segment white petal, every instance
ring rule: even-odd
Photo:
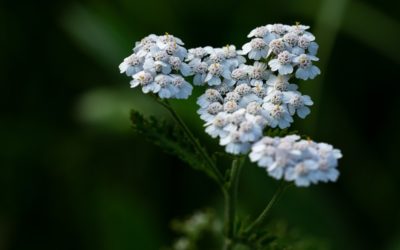
[[[129,67],[128,63],[126,63],[125,61],[123,62],[119,65],[120,73],[124,73],[127,69]]]
[[[269,61],[268,65],[270,66],[272,71],[277,71],[281,66],[281,65],[277,59],[272,59],[274,60]]]
[[[213,78],[213,75],[209,73],[208,73],[204,80],[206,82],[207,82]]]
[[[308,50],[309,54],[315,56],[317,54],[319,46],[317,43],[313,42],[311,42],[308,48]]]
[[[281,65],[281,67],[279,69],[279,73],[283,75],[285,75],[289,74],[293,72],[293,66],[290,64],[284,64],[286,65]]]
[[[180,69],[183,76],[188,76],[192,74],[192,70],[191,70],[190,66],[185,63],[182,63],[181,67]]]
[[[209,80],[208,83],[210,86],[219,85],[221,83],[221,79],[218,77],[215,76]]]
[[[245,44],[244,44],[242,48],[242,50],[243,54],[247,54],[248,53],[252,50],[251,43],[249,42]]]
[[[309,114],[310,114],[311,111],[310,110],[308,107],[302,107],[298,109],[297,112],[298,116],[303,119]]]
[[[130,83],[131,88],[137,87],[140,83],[138,82],[140,81],[135,80],[131,80]]]
[[[295,78],[306,80],[308,79],[309,74],[307,70],[300,68],[298,68],[295,75],[297,77]]]
[[[313,101],[311,100],[310,96],[306,95],[303,95],[302,97],[304,104],[308,105],[309,106],[313,105]]]

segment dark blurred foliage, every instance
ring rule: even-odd
[[[161,34],[168,32],[182,38],[188,48],[207,45],[222,46],[229,43],[241,46],[246,40],[247,33],[256,26],[278,22],[291,24],[297,21],[311,25],[320,45],[320,65],[323,74],[315,80],[305,83],[300,87],[316,101],[311,114],[305,121],[297,121],[295,128],[316,140],[328,142],[343,150],[344,157],[340,163],[341,176],[338,183],[289,190],[274,210],[274,217],[285,221],[290,227],[327,242],[331,249],[400,250],[400,216],[399,111],[400,103],[399,90],[400,38],[399,1],[306,0],[302,1],[217,1],[213,0],[193,1],[176,0],[124,1],[17,1],[5,0],[0,3],[1,112],[0,131],[1,150],[0,169],[0,249],[94,249],[98,250],[157,249],[170,244],[174,236],[170,228],[172,218],[185,216],[200,208],[213,207],[220,212],[222,196],[211,181],[173,157],[163,153],[142,137],[131,133],[128,111],[133,108],[144,113],[169,118],[162,108],[137,90],[130,90],[127,76],[119,74],[118,65],[130,52],[134,42],[151,33]],[[255,166],[248,163],[244,168],[240,192],[240,213],[244,218],[261,210],[276,187],[276,182]],[[199,89],[189,102],[175,101],[174,105],[210,149],[219,149],[217,142],[207,137],[202,130],[202,124],[196,113],[195,97],[201,93]]]

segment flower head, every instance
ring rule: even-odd
[[[191,95],[192,87],[182,76],[188,76],[193,74],[192,69],[185,61],[187,57],[187,51],[183,46],[182,40],[169,34],[158,36],[153,34],[144,38],[135,44],[133,51],[134,53],[125,59],[119,66],[120,72],[132,77],[131,88],[141,86],[144,93],[155,93],[161,98],[169,98],[186,99]]]
[[[298,186],[307,186],[321,182],[332,182],[336,181],[339,175],[337,168],[338,161],[342,156],[340,150],[334,149],[331,145],[324,143],[319,143],[309,140],[300,140],[300,136],[291,135],[282,138],[276,137],[264,137],[252,146],[250,157],[251,161],[256,162],[260,167],[265,168],[269,175],[276,179],[284,179],[287,181],[293,181]]]
[[[298,68],[295,74],[297,78],[305,80],[310,79],[314,79],[318,74],[319,76],[320,72],[319,68],[312,64],[312,61],[318,61],[318,58],[314,56],[303,54],[301,54],[292,61],[297,64]]]
[[[314,50],[316,44],[311,33],[307,31],[308,26],[299,25],[291,26],[280,24],[273,24],[259,27],[251,31],[248,36],[251,40],[242,47],[242,51],[236,51],[235,47],[231,45],[220,48],[209,47],[190,49],[188,58],[189,64],[194,75],[194,84],[211,86],[198,100],[200,118],[205,121],[206,132],[215,138],[220,138],[220,144],[226,146],[226,151],[234,154],[245,153],[249,149],[248,145],[258,141],[262,136],[263,130],[267,127],[278,127],[282,129],[288,128],[293,122],[293,116],[297,115],[301,118],[305,118],[310,112],[309,106],[313,104],[309,96],[303,95],[299,92],[296,84],[290,83],[290,79],[294,76],[301,79],[307,79],[315,77],[319,70],[310,62],[319,60],[315,56],[316,50]],[[247,63],[242,55],[247,56],[254,63]]]
[[[242,49],[241,54],[246,55],[248,54],[248,56],[250,59],[259,60],[266,57],[268,53],[268,45],[263,39],[259,38],[253,38],[252,40],[244,45],[243,45]]]

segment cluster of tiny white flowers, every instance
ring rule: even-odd
[[[187,51],[183,46],[183,42],[178,38],[168,34],[161,36],[151,34],[135,44],[132,54],[123,61],[119,66],[120,71],[133,78],[130,83],[132,88],[141,86],[144,93],[155,93],[161,98],[167,98],[186,99],[191,95],[193,87],[183,78],[192,74],[190,66],[184,62],[187,57]]]
[[[231,73],[246,61],[244,57],[238,54],[235,46],[231,45],[228,45],[222,48],[201,47],[190,49],[189,48],[187,60],[194,76],[193,81],[193,85],[203,85],[207,84],[210,86],[215,86],[225,84],[231,86],[237,82]]]
[[[291,26],[276,24],[257,28],[250,32],[249,37],[256,37],[244,46],[242,51],[237,51],[233,45],[215,49],[210,47],[190,49],[187,59],[194,75],[193,84],[198,85],[206,85],[210,86],[203,95],[199,97],[198,102],[200,108],[198,112],[206,127],[206,132],[215,138],[219,137],[221,145],[226,146],[226,152],[234,154],[243,154],[248,152],[252,144],[262,137],[264,128],[268,126],[273,128],[278,127],[282,129],[288,128],[293,121],[293,116],[297,114],[301,118],[305,118],[310,112],[309,108],[313,103],[310,97],[299,92],[297,85],[289,82],[294,73],[292,69],[297,68],[295,75],[303,79],[313,78],[317,75],[309,73],[320,71],[310,63],[305,67],[296,62],[303,62],[304,57],[315,59],[318,46],[314,41],[314,36],[306,30],[307,26],[297,25]],[[280,64],[279,68],[275,68],[276,63],[290,57],[290,62],[284,65]],[[239,54],[246,55],[255,61],[251,64],[246,64],[246,59]]]
[[[309,114],[311,110],[306,106],[313,105],[309,96],[302,95],[297,89],[297,85],[288,82],[287,77],[273,74],[269,74],[268,80],[255,79],[248,76],[249,81],[231,86],[223,84],[218,86],[207,89],[205,93],[199,97],[197,102],[200,107],[198,113],[204,122],[205,120],[206,132],[214,138],[219,137],[221,145],[226,146],[226,152],[234,154],[243,154],[248,152],[251,145],[262,137],[264,128],[268,126],[273,128],[278,127],[282,129],[289,127],[293,121],[292,117],[296,114],[302,118]],[[256,62],[255,66],[249,67],[243,72],[247,75],[257,67],[263,68],[260,62]]]
[[[250,154],[251,160],[266,169],[273,178],[294,181],[297,186],[307,186],[313,183],[335,181],[339,174],[336,168],[338,159],[342,157],[340,151],[325,143],[318,143],[308,140],[299,140],[299,136],[289,136],[282,138],[262,137],[266,127],[285,129],[291,126],[295,115],[303,119],[310,113],[310,107],[313,103],[310,97],[302,94],[292,80],[295,78],[304,80],[313,79],[320,74],[320,69],[312,63],[319,60],[316,56],[318,48],[314,35],[307,31],[310,27],[298,24],[292,26],[279,24],[257,27],[248,34],[251,41],[243,45],[241,50],[237,50],[235,46],[229,45],[221,48],[201,47],[186,50],[180,39],[168,34],[163,36],[149,35],[136,44],[131,55],[123,60],[119,67],[121,72],[133,78],[131,88],[141,86],[144,93],[154,92],[161,98],[169,98],[186,99],[191,95],[193,87],[183,78],[192,76],[194,85],[207,86],[206,92],[198,98],[197,103],[200,107],[197,112],[205,123],[205,130],[212,138],[219,138],[220,145],[225,147],[226,152],[233,154]]]
[[[295,77],[304,80],[315,78],[320,72],[319,68],[312,64],[313,61],[318,61],[319,59],[315,56],[318,49],[318,44],[314,41],[316,37],[307,31],[310,27],[298,24],[293,26],[277,24],[258,27],[251,31],[248,36],[248,37],[253,39],[244,45],[240,54],[248,55],[248,58],[255,60],[263,60],[267,62],[273,72],[278,72],[282,75],[287,75],[295,72]]]
[[[337,168],[338,161],[342,156],[340,150],[334,149],[331,145],[324,143],[319,143],[309,140],[298,140],[301,138],[296,135],[290,135],[282,138],[277,137],[273,138],[269,137],[265,137],[253,145],[249,156],[252,162],[256,162],[261,167],[265,168],[269,175],[276,179],[284,179],[287,181],[293,181],[298,186],[307,186],[321,182],[336,181],[339,175]]]

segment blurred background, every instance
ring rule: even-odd
[[[105,1],[16,1],[6,0],[0,2],[0,73],[0,96],[1,108],[0,133],[0,249],[94,249],[98,250],[155,249],[169,245],[175,236],[169,227],[172,218],[183,218],[199,209],[211,207],[220,212],[222,197],[216,186],[207,178],[132,132],[129,119],[130,108],[169,119],[163,109],[138,91],[129,88],[129,78],[119,74],[118,65],[131,52],[134,42],[151,33],[162,34],[168,32],[181,38],[188,48],[208,45],[219,47],[230,43],[239,47],[246,42],[248,32],[255,27],[271,23],[293,24],[297,21],[311,26],[320,46],[318,65],[323,73],[316,80],[305,82],[301,87],[302,92],[311,96],[315,103],[308,119],[296,122],[294,128],[318,141],[329,142],[342,150],[344,157],[340,162],[341,177],[336,184],[324,184],[305,189],[290,189],[274,210],[274,217],[305,234],[323,241],[327,249],[400,250],[400,215],[399,112],[400,102],[399,91],[400,38],[399,1],[312,0],[292,1],[215,1],[211,0],[193,1],[175,0],[129,1],[125,0]],[[278,184],[255,165],[247,164],[243,172],[239,197],[241,215],[257,214],[264,206]],[[217,142],[205,135],[196,112],[195,97],[202,93],[197,89],[189,104],[177,101],[172,103],[210,148],[217,148]]]

